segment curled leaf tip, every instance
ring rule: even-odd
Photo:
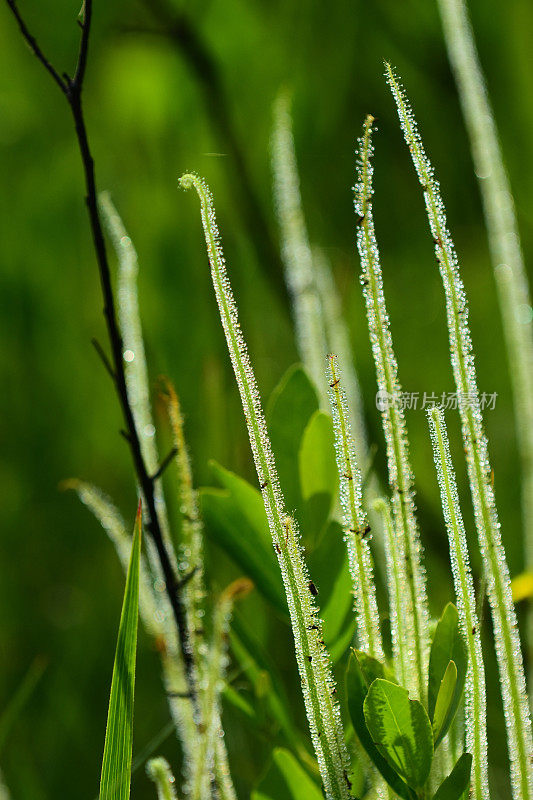
[[[200,181],[199,177],[192,173],[185,173],[179,178],[178,183],[180,187],[186,190],[190,189],[193,186],[197,187]]]

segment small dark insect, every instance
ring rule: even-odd
[[[312,656],[310,655],[308,656],[307,657],[309,662],[312,662]]]
[[[473,626],[472,629],[472,635],[475,635],[476,633],[476,626]]]
[[[361,278],[361,280],[360,281],[363,286],[368,286],[369,284],[369,280],[366,278]]]
[[[352,784],[350,780],[349,779],[348,774],[346,769],[343,770],[343,775],[346,783],[349,789],[353,788],[352,787]]]
[[[276,552],[279,554],[281,554],[281,549],[277,543],[275,545]]]
[[[332,695],[332,696],[336,694],[337,694],[337,689],[338,688],[334,687],[331,693]]]
[[[333,382],[329,384],[331,388],[333,388],[337,385],[339,384],[340,380],[339,378]]]
[[[266,488],[269,484],[269,480],[268,479],[260,485],[260,489],[262,490]]]
[[[306,629],[311,630],[318,630],[318,626],[314,624],[306,627],[308,628]]]
[[[309,581],[308,586],[310,592],[313,596],[317,596],[318,595],[318,591],[313,581]]]
[[[369,525],[367,525],[362,531],[361,535],[363,539],[364,538],[369,534],[371,530],[371,526]]]

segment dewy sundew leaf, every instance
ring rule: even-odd
[[[384,498],[377,498],[373,504],[375,511],[381,515],[383,522],[389,603],[389,608],[393,659],[396,675],[402,685],[407,685],[410,666],[409,655],[407,651],[407,636],[405,630],[403,595],[404,574],[403,544],[394,529],[389,502]]]
[[[455,77],[463,113],[470,140],[472,155],[482,197],[491,253],[499,296],[504,332],[506,339],[514,398],[517,430],[517,441],[522,463],[522,500],[525,530],[526,566],[533,571],[533,317],[529,284],[521,247],[515,208],[508,177],[505,170],[495,122],[469,19],[465,0],[438,0],[449,58]],[[530,635],[533,635],[533,613],[530,617]]]
[[[423,191],[427,214],[445,291],[452,366],[456,385],[469,476],[480,548],[488,580],[488,595],[493,617],[495,640],[508,738],[513,796],[525,800],[533,799],[533,774],[532,770],[533,748],[531,725],[518,627],[512,599],[509,571],[501,538],[500,527],[491,480],[491,469],[483,426],[465,294],[453,241],[447,227],[445,209],[432,168],[424,150],[414,117],[404,93],[391,67],[386,64],[386,76],[395,100],[403,132]]]
[[[477,800],[489,800],[488,780],[485,679],[479,622],[477,617],[475,596],[465,531],[461,512],[443,411],[437,408],[428,410],[428,417],[442,504],[448,535],[451,560],[458,610],[469,655],[469,663],[466,684],[466,749],[473,755],[472,774],[472,796]]]
[[[166,759],[162,757],[157,757],[148,761],[146,768],[147,775],[156,785],[158,800],[178,800],[178,797],[175,786],[175,778]]]
[[[397,361],[394,353],[383,289],[383,283],[372,213],[372,179],[373,169],[371,161],[373,150],[371,139],[373,117],[367,116],[363,135],[360,141],[358,167],[358,181],[355,187],[354,201],[357,218],[357,242],[362,268],[361,278],[379,391],[378,398],[382,413],[382,422],[386,441],[389,478],[392,494],[394,529],[401,542],[404,557],[403,582],[405,588],[403,593],[406,642],[406,649],[414,665],[409,675],[409,687],[422,701],[426,694],[426,680],[429,652],[427,594],[424,569],[421,562],[422,550],[415,516],[413,476],[410,464],[405,419],[401,403],[401,393],[397,373]]]
[[[338,704],[334,698],[335,688],[328,655],[322,643],[321,624],[314,596],[317,590],[311,581],[303,558],[299,532],[295,521],[286,514],[256,382],[238,320],[237,310],[228,278],[218,232],[212,195],[204,181],[195,175],[187,174],[180,179],[180,185],[186,189],[195,187],[200,199],[202,220],[214,287],[229,351],[242,402],[251,445],[274,547],[280,566],[286,593],[294,636],[296,654],[302,685],[303,695],[313,742],[327,798],[348,800],[350,796],[348,774],[348,758]]]
[[[356,461],[354,441],[351,434],[346,395],[341,384],[341,375],[336,356],[332,354],[327,357],[328,364],[327,375],[335,436],[335,445],[340,485],[341,506],[343,511],[344,535],[347,547],[355,601],[359,648],[378,660],[384,659],[373,573],[372,557],[367,537],[370,532],[370,527],[362,505],[361,477]]]

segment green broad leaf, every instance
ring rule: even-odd
[[[304,501],[301,516],[302,529],[305,537],[315,542],[319,539],[328,520],[335,500],[338,495],[339,481],[335,452],[335,439],[331,415],[319,410],[315,412],[307,424],[300,444],[298,457],[301,494]]]
[[[457,680],[457,669],[454,662],[450,661],[443,677],[437,697],[432,723],[434,742],[435,749],[438,746],[449,726],[447,723],[452,706]]]
[[[437,699],[449,662],[453,661],[457,670],[457,677],[452,699],[440,738],[444,736],[453,720],[460,702],[464,687],[468,665],[468,652],[461,628],[457,608],[452,603],[448,602],[436,627],[430,654],[428,678],[428,704],[429,718],[433,721]]]
[[[316,392],[306,371],[300,363],[289,368],[272,394],[267,407],[266,418],[281,486],[282,486],[287,508],[300,510],[301,498],[298,465],[298,454],[302,437],[311,417],[320,408]]]
[[[373,741],[389,764],[405,781],[412,788],[419,791],[426,782],[430,772],[434,751],[431,724],[425,709],[418,700],[410,700],[408,690],[389,681],[379,678],[370,685],[364,704],[364,715],[367,727]]]
[[[252,792],[251,796],[252,800],[323,800],[323,795],[321,789],[311,778],[291,752],[282,748],[276,748],[273,752],[271,765],[266,774],[257,787]]]
[[[346,673],[345,691],[350,718],[356,734],[362,746],[382,776],[397,795],[407,800],[416,800],[416,796],[394,769],[390,765],[375,745],[373,737],[367,726],[364,711],[364,705],[369,689],[367,678],[371,676],[373,671],[379,675],[383,675],[383,666],[373,658],[354,652],[350,656]]]
[[[393,683],[397,683],[391,669],[377,659],[357,649],[355,653],[361,670],[368,688],[376,679],[381,678],[387,680]]]
[[[253,582],[258,590],[283,616],[288,617],[287,605],[280,574],[273,547],[263,502],[260,492],[243,479],[214,462],[210,462],[213,473],[224,489],[202,488],[199,492],[199,501],[207,535],[226,552]]]
[[[141,507],[139,503],[133,536],[131,555],[128,568],[113,670],[100,785],[100,800],[128,800],[130,792],[133,734],[133,720],[139,596],[139,572],[142,530]]]
[[[463,753],[450,774],[443,782],[433,797],[433,800],[462,800],[463,795],[467,792],[470,783],[470,779],[472,762],[472,755],[469,753]]]
[[[319,545],[309,556],[308,561],[310,572],[319,590],[320,615],[323,622],[324,641],[328,647],[335,641],[346,627],[347,622],[354,620],[351,612],[353,601],[351,576],[349,570],[347,549],[344,541],[342,528],[337,522],[331,521]]]

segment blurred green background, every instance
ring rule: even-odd
[[[143,321],[152,380],[163,371],[173,379],[181,396],[198,485],[210,484],[210,457],[251,479],[253,472],[245,428],[210,283],[196,199],[177,190],[177,177],[186,170],[199,171],[213,187],[230,271],[258,381],[265,399],[296,358],[289,304],[280,280],[278,234],[273,212],[269,158],[272,101],[281,85],[293,86],[295,135],[310,237],[329,254],[343,298],[365,400],[370,439],[379,446],[377,465],[383,473],[383,441],[374,402],[375,378],[359,284],[350,186],[354,180],[354,145],[367,111],[377,116],[375,215],[394,339],[404,391],[453,391],[442,290],[419,190],[383,77],[383,58],[393,61],[404,79],[441,184],[471,306],[471,320],[481,391],[498,392],[497,408],[486,416],[505,543],[513,575],[523,569],[517,461],[507,362],[475,175],[434,0],[338,0],[331,3],[247,0],[167,0],[174,14],[183,15],[209,61],[202,61],[184,44],[145,29],[159,28],[156,3],[96,2],[85,97],[87,121],[100,187],[110,191],[138,250]],[[0,348],[1,418],[0,708],[6,705],[36,655],[47,658],[46,671],[0,753],[0,764],[15,800],[67,797],[91,800],[97,793],[113,654],[124,578],[107,537],[74,496],[57,490],[61,479],[76,475],[97,483],[118,502],[129,522],[135,514],[135,488],[127,447],[117,432],[122,424],[112,387],[90,344],[91,336],[106,342],[99,285],[84,204],[79,157],[66,102],[23,43],[5,3],[0,3],[0,242],[2,333]],[[470,7],[516,201],[527,264],[533,253],[533,55],[533,7],[529,0],[471,0]],[[427,551],[432,608],[436,614],[452,595],[446,543],[425,416],[420,410],[407,412],[423,539]],[[79,0],[21,0],[21,11],[59,71],[73,69],[78,39]],[[146,636],[140,636],[134,753],[141,752],[168,723],[168,710],[160,685],[158,657]],[[264,768],[272,744],[268,737],[253,739],[228,710],[225,717],[233,771],[242,798]],[[489,654],[490,761],[502,797],[506,797],[505,750],[495,669]],[[288,632],[273,620],[271,634],[282,643],[275,655],[293,690],[294,715],[303,716]],[[450,419],[463,506],[473,551],[475,540],[458,425]],[[233,565],[209,547],[207,572],[219,588],[238,572]],[[154,797],[142,768],[134,776],[133,797]],[[264,225],[242,194],[243,163]],[[160,749],[178,766],[179,748],[172,734]],[[243,619],[263,608],[254,594],[240,606]],[[486,640],[491,642],[490,619],[485,619]]]

